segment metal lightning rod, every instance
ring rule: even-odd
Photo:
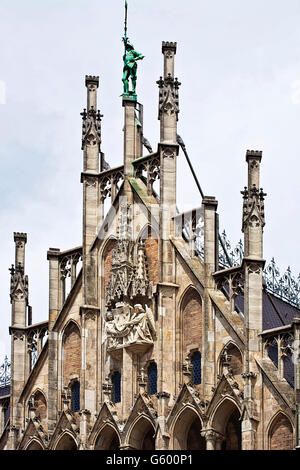
[[[127,0],[125,0],[125,13],[124,30],[124,35],[125,45],[127,41],[127,11],[128,7]]]

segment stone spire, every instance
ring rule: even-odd
[[[157,83],[159,87],[159,107],[158,118],[161,122],[160,135],[160,143],[177,143],[177,124],[179,109],[179,96],[178,92],[180,84],[177,78],[174,78],[174,57],[176,53],[176,43],[170,42],[162,42],[162,52],[164,56],[164,77],[160,77]]]
[[[262,152],[248,150],[246,154],[246,160],[248,164],[248,186],[241,192],[243,196],[243,210],[242,231],[244,234],[244,242],[245,257],[254,257],[262,258],[263,254],[263,245],[262,240],[263,228],[265,224],[264,207],[264,199],[266,195],[261,187],[259,190],[259,169],[262,156]]]
[[[10,298],[12,306],[12,326],[26,327],[26,313],[28,302],[28,276],[24,274],[25,266],[25,245],[27,241],[27,234],[15,232],[14,234],[15,248],[15,267],[13,264],[10,269],[11,276],[10,291]]]
[[[264,211],[264,200],[265,194],[262,189],[259,189],[259,172],[262,152],[248,150],[246,154],[246,161],[248,165],[248,186],[244,188],[243,195],[243,215],[242,230],[244,234],[244,243],[245,251],[242,265],[244,280],[244,323],[246,343],[245,348],[245,360],[243,377],[245,381],[243,407],[245,411],[243,415],[242,431],[243,449],[247,449],[255,448],[257,436],[256,435],[256,410],[254,389],[254,385],[258,373],[256,360],[262,358],[262,343],[261,339],[262,325],[263,291],[262,286],[264,262],[263,255],[263,228],[265,224]]]
[[[99,172],[99,157],[101,138],[101,117],[103,117],[97,109],[97,89],[99,85],[99,77],[90,76],[86,76],[85,80],[85,84],[87,88],[87,109],[85,108],[81,114],[83,120],[82,127],[82,149],[84,153],[83,171],[97,173]]]
[[[95,260],[91,259],[90,248],[95,239],[101,219],[101,213],[98,176],[99,174],[99,158],[101,138],[101,118],[102,116],[97,108],[97,89],[99,85],[99,77],[95,76],[85,76],[85,83],[87,90],[87,107],[81,114],[83,122],[82,127],[83,171],[81,175],[81,181],[83,184],[83,280],[83,298],[84,304],[91,305],[96,305],[97,299],[95,283],[91,286],[87,279],[95,279]]]

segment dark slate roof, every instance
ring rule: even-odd
[[[0,387],[0,398],[4,396],[6,396],[10,394],[10,385],[8,385],[6,386]]]
[[[300,309],[294,306],[272,294],[268,292],[266,293],[264,292],[269,298],[274,308],[278,313],[276,321],[274,317],[274,323],[280,321],[279,326],[291,324],[292,320],[296,317],[300,317]],[[273,325],[272,320],[273,317],[269,318],[269,322]],[[275,326],[271,326],[271,328],[275,328]],[[265,314],[263,310],[263,312],[265,318]]]
[[[279,298],[273,294],[265,290],[263,292],[263,330],[267,330],[280,327],[291,324],[292,320],[296,317],[300,317],[300,309]],[[235,306],[239,312],[244,313],[244,296],[238,295],[235,300]],[[228,299],[228,286],[224,287],[224,293]]]

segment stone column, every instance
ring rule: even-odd
[[[61,290],[60,267],[59,261],[60,251],[58,248],[50,248],[47,253],[47,258],[49,262],[49,325],[48,348],[49,353],[48,358],[48,422],[49,432],[53,431],[56,423],[58,410],[58,390],[57,386],[58,376],[58,355],[57,332],[53,330],[53,326],[57,318],[62,306]]]
[[[222,435],[212,429],[208,429],[201,432],[201,435],[205,438],[206,442],[206,450],[221,450],[222,443],[224,439]]]
[[[178,91],[180,83],[174,77],[174,56],[176,52],[176,43],[163,42],[162,46],[162,50],[164,57],[164,77],[157,82],[159,87],[159,113],[158,118],[161,124],[160,133],[160,143],[158,148],[160,156],[160,258],[160,279],[164,282],[174,282],[174,250],[170,243],[170,236],[174,236],[174,223],[173,218],[176,214],[176,162],[179,149],[177,142],[177,124],[179,109],[179,104]]]
[[[216,270],[218,253],[218,249],[217,211],[218,201],[213,197],[209,196],[205,196],[203,200],[204,224],[204,260],[205,278],[203,310],[205,328],[203,338],[204,342],[203,353],[203,389],[205,398],[210,400],[211,392],[211,388],[214,387],[215,367],[215,350],[214,346],[215,338],[214,333],[215,329],[214,324],[214,312],[213,307],[209,293],[209,289],[214,289],[214,282],[212,274]]]
[[[59,312],[62,306],[60,302],[60,297],[59,293],[60,289],[60,270],[59,263],[60,249],[56,248],[49,248],[47,255],[47,259],[49,262],[49,331],[51,330],[57,318]]]
[[[88,409],[84,409],[79,412],[80,420],[80,443],[78,451],[79,450],[88,450],[87,441],[87,439],[89,435],[90,429],[89,431],[89,426],[91,418],[91,413]]]
[[[179,148],[177,142],[177,118],[179,110],[178,103],[178,89],[180,84],[174,77],[174,56],[176,52],[176,43],[162,43],[162,52],[164,56],[164,76],[157,82],[159,87],[159,111],[158,118],[160,122],[160,142],[158,148],[160,159],[160,195],[159,218],[159,283],[157,287],[158,291],[158,328],[157,332],[158,352],[158,362],[160,366],[158,372],[158,422],[160,423],[161,435],[164,435],[165,422],[168,412],[168,403],[171,395],[176,394],[176,363],[175,340],[176,298],[178,286],[175,277],[175,251],[170,239],[174,234],[174,217],[176,213],[176,161]],[[163,437],[160,445],[165,445]]]
[[[85,306],[80,308],[80,312],[82,319],[82,363],[80,381],[81,386],[80,389],[81,391],[80,404],[81,409],[91,410],[89,411],[94,414],[97,410],[97,401],[98,387],[100,372],[97,358],[98,356],[98,345],[99,341],[98,336],[98,324],[100,317],[100,308],[89,306]]]
[[[121,382],[121,399],[122,415],[122,419],[127,419],[130,413],[133,403],[133,399],[135,391],[136,385],[136,372],[134,362],[134,355],[125,348],[122,348],[122,359]]]
[[[257,444],[256,437],[256,431],[258,420],[257,412],[260,408],[262,388],[261,381],[261,377],[258,372],[255,359],[262,357],[262,343],[259,335],[262,331],[262,275],[265,262],[262,257],[263,255],[263,228],[265,224],[264,213],[264,199],[265,195],[262,190],[256,186],[259,182],[259,167],[261,159],[261,152],[255,151],[247,151],[246,158],[248,165],[248,185],[242,193],[244,201],[243,206],[243,222],[242,229],[244,236],[245,255],[243,261],[242,267],[244,274],[245,283],[244,288],[244,313],[246,345],[245,350],[244,378],[245,382],[244,395],[244,401],[247,411],[244,415],[242,425],[242,448],[248,450],[256,448]]]
[[[25,383],[26,377],[27,343],[25,332],[26,322],[26,314],[28,302],[28,278],[25,274],[25,245],[27,241],[27,233],[14,232],[15,250],[15,268],[13,264],[10,270],[11,276],[10,298],[11,304],[11,325],[10,329],[11,341],[11,362],[10,417],[10,422],[13,431],[10,434],[10,446],[16,445],[15,438],[19,430],[23,423],[23,408],[18,402]]]
[[[260,174],[260,167],[262,156],[262,151],[251,151],[247,150],[246,155],[246,161],[248,165],[248,185],[243,193],[244,198],[243,217],[243,226],[242,230],[244,234],[244,257],[252,256],[262,258],[263,250],[263,242],[262,238],[264,222],[264,208],[263,203],[264,193],[259,194]],[[247,223],[245,227],[245,220],[248,217]],[[255,210],[251,213],[253,206]]]
[[[83,120],[82,139],[83,161],[83,171],[81,175],[81,181],[83,184],[83,301],[84,305],[97,305],[97,256],[92,254],[90,250],[98,231],[103,209],[100,205],[104,202],[100,199],[99,188],[99,158],[101,139],[101,116],[100,111],[97,111],[97,89],[99,85],[99,77],[87,76],[85,82],[87,89],[87,110],[81,113]]]
[[[15,252],[15,268],[10,270],[11,272],[11,293],[12,315],[12,326],[25,327],[26,325],[26,313],[28,302],[28,278],[25,274],[25,245],[27,241],[27,234],[25,233],[14,232]]]
[[[124,193],[128,204],[132,204],[132,192],[129,180],[130,177],[133,176],[132,171],[132,163],[139,155],[137,143],[138,134],[137,130],[136,119],[136,105],[137,107],[136,97],[128,95],[129,96],[123,96],[122,103],[124,110]]]

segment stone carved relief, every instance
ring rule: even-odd
[[[126,303],[117,303],[115,308],[107,312],[106,316],[105,331],[107,338],[107,350],[120,349],[135,344],[152,344],[156,337],[155,328],[155,324],[153,314],[151,310],[147,305],[144,308],[141,304],[137,304],[133,307]]]

